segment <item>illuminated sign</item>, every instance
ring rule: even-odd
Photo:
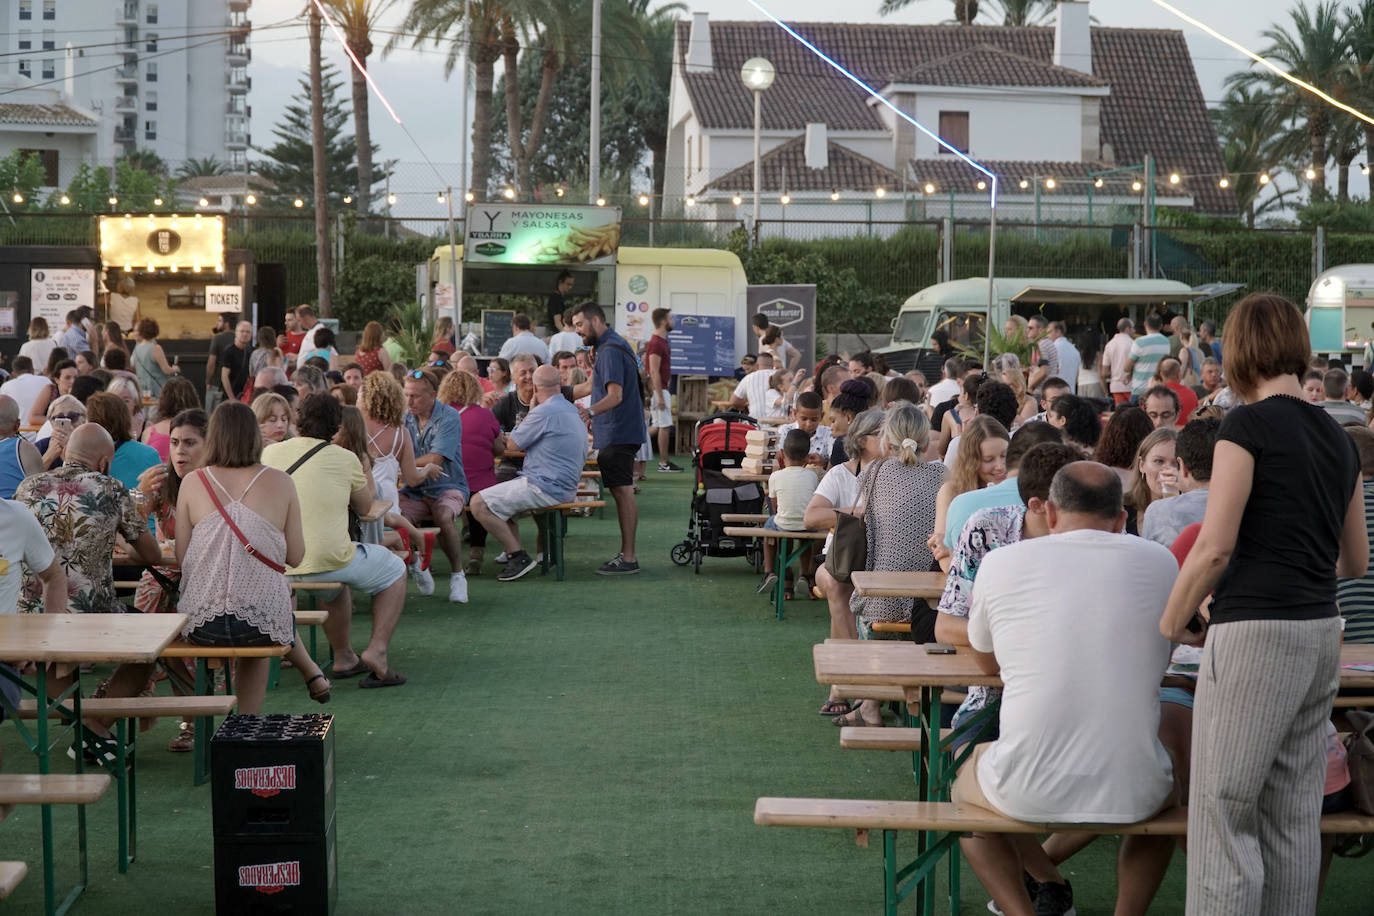
[[[122,216],[100,216],[99,221],[101,259],[108,268],[121,268],[127,272],[204,272],[222,274],[224,270],[225,227],[223,217],[216,215],[140,215],[126,214]]]
[[[470,263],[493,263],[543,265],[585,265],[615,264],[620,238],[620,213],[619,208],[569,205],[473,204],[468,209],[463,259]]]

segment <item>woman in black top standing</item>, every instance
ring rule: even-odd
[[[1160,628],[1172,641],[1205,646],[1198,679],[1192,736],[1187,913],[1193,916],[1311,913],[1317,902],[1320,849],[1319,827],[1325,770],[1324,729],[1339,682],[1340,627],[1335,593],[1337,576],[1362,576],[1369,560],[1357,454],[1351,440],[1328,414],[1304,400],[1300,381],[1309,357],[1309,337],[1298,308],[1278,295],[1256,293],[1239,302],[1226,324],[1226,371],[1229,384],[1245,401],[1224,418],[1215,448],[1208,504],[1202,530],[1178,577]],[[1214,592],[1208,621],[1194,614],[1210,592]]]

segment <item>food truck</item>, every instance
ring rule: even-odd
[[[1319,274],[1309,289],[1305,318],[1309,331],[1311,346],[1314,352],[1321,355],[1339,357],[1344,361],[1367,367],[1372,363],[1371,352],[1374,348],[1374,264],[1352,264],[1331,268]]]

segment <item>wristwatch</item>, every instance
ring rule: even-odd
[[[588,407],[588,415],[595,418],[596,414],[594,407]]]

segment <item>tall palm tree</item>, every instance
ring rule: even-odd
[[[1347,66],[1346,81],[1354,106],[1366,113],[1374,109],[1374,0],[1363,0],[1349,12],[1346,21],[1346,36],[1350,46],[1350,54]],[[1361,121],[1367,164],[1374,163],[1374,126]],[[1374,168],[1369,169],[1369,199],[1374,202]]]
[[[980,10],[979,0],[954,0],[954,21],[962,25],[971,25],[978,15]],[[887,15],[904,8],[916,0],[883,0],[879,11],[881,15]]]
[[[645,48],[645,65],[631,79],[635,90],[646,99],[652,99],[654,103],[642,106],[641,125],[646,145],[650,151],[654,199],[662,201],[668,138],[667,101],[671,81],[676,20],[678,14],[688,11],[685,4],[674,2],[653,9],[649,8],[651,0],[630,0],[630,9]]]
[[[199,158],[192,158],[184,161],[177,171],[177,178],[187,178],[223,175],[227,173],[227,166],[214,156]]]
[[[325,4],[341,25],[347,46],[364,68],[374,48],[371,36],[379,20],[396,0],[324,0]],[[369,212],[373,179],[372,146],[370,137],[369,98],[366,79],[357,67],[350,67],[357,160],[357,190],[355,199],[358,212],[363,215]]]
[[[1270,43],[1261,53],[1294,75],[1337,97],[1345,91],[1340,77],[1347,68],[1348,44],[1341,9],[1337,0],[1320,1],[1311,9],[1301,0],[1291,12],[1291,32],[1275,25],[1261,33]],[[1325,172],[1328,157],[1327,142],[1330,135],[1332,109],[1327,103],[1271,73],[1248,70],[1228,77],[1228,86],[1264,85],[1278,103],[1300,105],[1308,141],[1309,165],[1317,173],[1311,189],[1313,200],[1326,197]]]
[[[475,93],[473,116],[471,189],[480,196],[487,195],[492,162],[491,109],[495,79],[494,66],[502,57],[504,37],[508,28],[513,29],[520,0],[414,0],[401,25],[400,32],[387,43],[384,54],[394,49],[407,37],[414,48],[427,41],[437,46],[449,42],[444,72],[446,77],[450,76],[464,47],[463,28],[466,24],[465,40],[474,73]]]
[[[1056,10],[1056,0],[997,0],[996,6],[1001,8],[1001,26],[1028,26],[1044,24]]]
[[[1359,128],[1364,123],[1340,110],[1332,113],[1332,128],[1331,135],[1327,142],[1329,152],[1338,169],[1337,184],[1337,201],[1346,202],[1350,200],[1349,189],[1350,165],[1363,149],[1364,143],[1363,131]]]

